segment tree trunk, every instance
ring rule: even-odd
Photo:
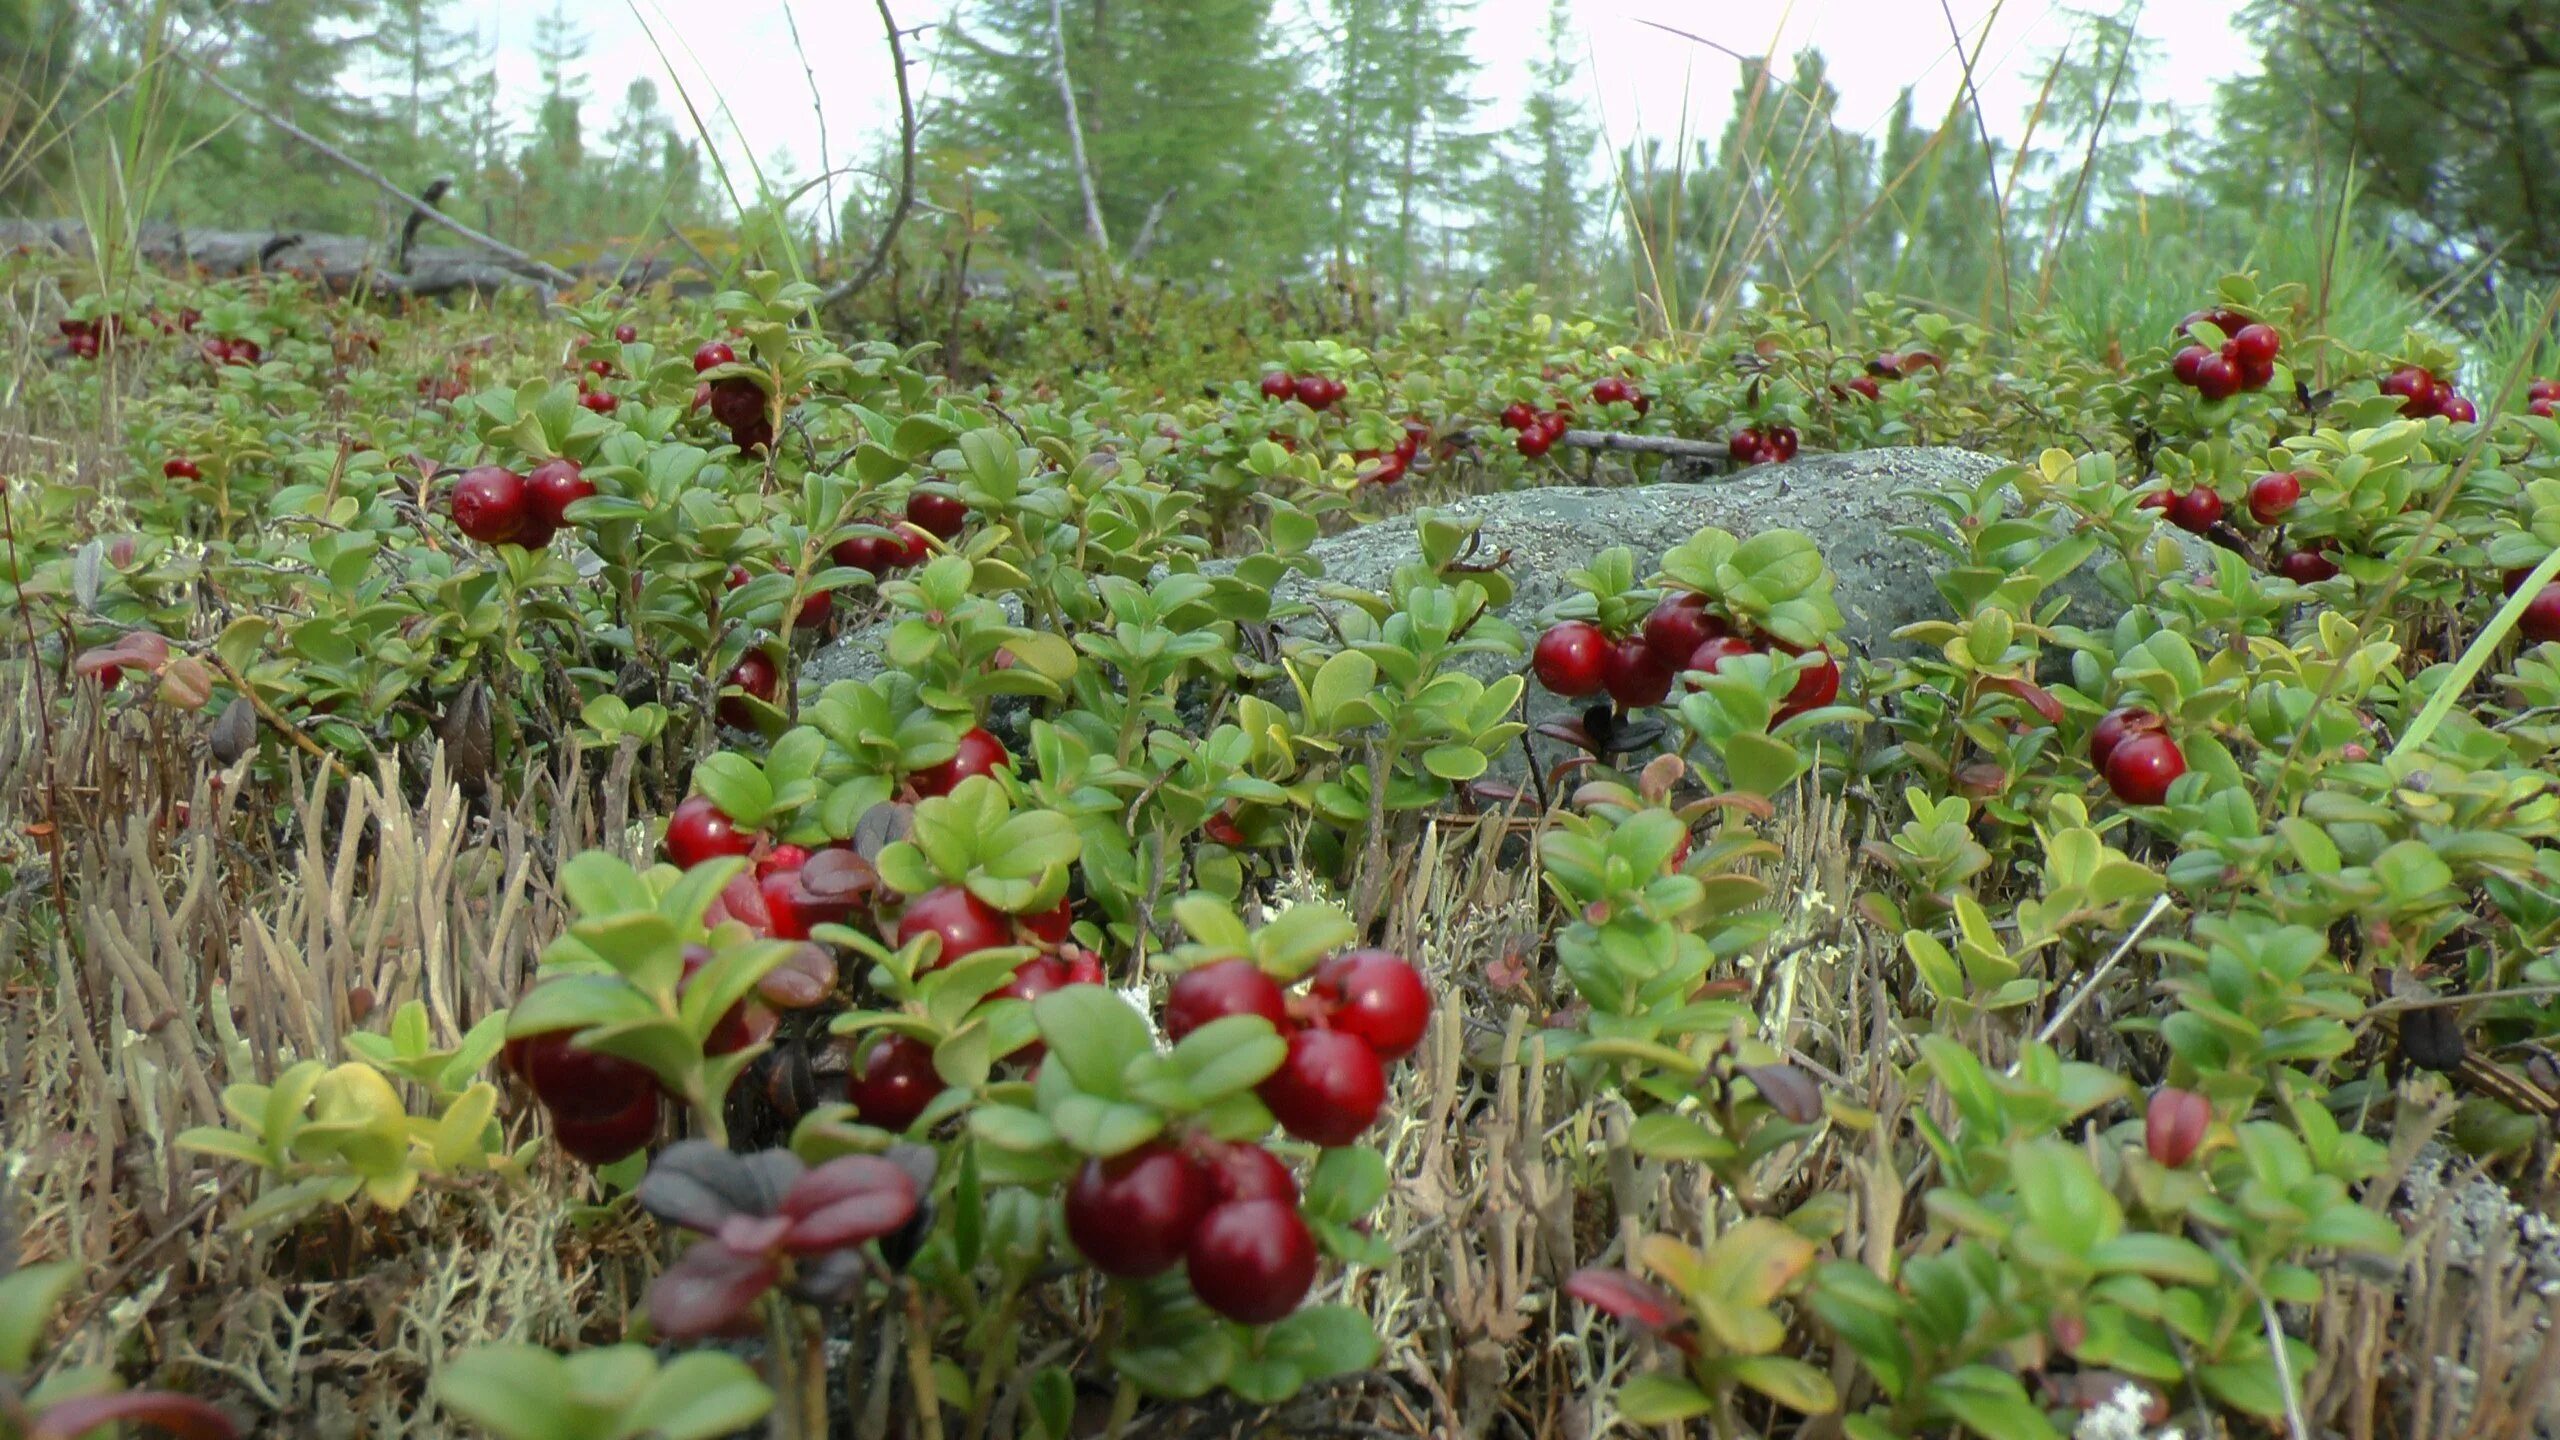
[[[1053,50],[1057,80],[1062,101],[1072,161],[1080,188],[1088,237],[1108,266],[1110,243],[1085,145],[1077,104],[1068,68],[1063,26],[1063,0],[1050,0]]]

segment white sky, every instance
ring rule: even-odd
[[[819,170],[819,114],[785,15],[795,19],[816,79],[834,162],[869,157],[871,138],[894,132],[895,100],[878,12],[865,0],[582,0],[567,7],[588,36],[589,135],[600,135],[629,80],[650,75],[683,128],[681,105],[650,35],[652,29],[734,161],[750,147],[761,159],[787,153],[794,173],[809,177]],[[1847,126],[1880,126],[1901,87],[1913,84],[1924,124],[1941,114],[1962,78],[1944,10],[1931,0],[1577,0],[1573,9],[1586,45],[1582,97],[1603,119],[1614,148],[1639,135],[1668,139],[1687,113],[1689,131],[1712,134],[1724,124],[1737,67],[1731,56],[1642,23],[1666,24],[1742,53],[1788,56],[1809,41],[1826,54]],[[1996,25],[1975,69],[1993,133],[2016,139],[2042,79],[2041,59],[2074,32],[2069,13],[2049,0],[1948,0],[1970,48],[1995,10]],[[2234,36],[2223,0],[2147,0],[2140,24],[2165,49],[2142,94],[2150,102],[2202,107],[2217,81],[2254,65],[2255,54]],[[1516,114],[1544,33],[1546,0],[1475,0],[1472,19],[1483,124],[1496,129]],[[550,0],[468,0],[458,11],[499,46],[501,78],[520,115],[530,115],[536,88],[529,41]],[[932,73],[929,36],[908,39],[923,103],[956,100]],[[903,26],[937,22],[971,0],[889,0]],[[1283,23],[1303,0],[1278,0]]]

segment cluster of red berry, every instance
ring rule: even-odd
[[[2457,394],[2450,383],[2423,367],[2411,365],[2394,369],[2379,385],[2380,392],[2402,399],[2401,415],[2415,419],[2441,417],[2456,423],[2473,423],[2478,417],[2473,402]]]
[[[602,382],[615,376],[615,369],[610,361],[599,358],[577,367],[578,404],[597,414],[611,414],[619,407],[619,396],[603,386]]]
[[[2157,713],[2137,706],[2110,711],[2092,730],[2089,743],[2089,759],[2118,799],[2126,804],[2157,805],[2163,802],[2172,782],[2187,771],[2185,757],[2166,729],[2166,721]]]
[[[468,391],[471,369],[467,359],[455,362],[450,374],[445,376],[430,374],[422,375],[416,380],[415,389],[422,398],[432,401],[449,402],[458,399]]]
[[[592,1165],[610,1165],[640,1150],[656,1135],[667,1096],[646,1066],[577,1046],[572,1029],[521,1036],[507,1042],[501,1054],[505,1064],[529,1087],[550,1118],[555,1138],[569,1155]],[[706,1055],[732,1054],[772,1033],[774,1013],[752,1000],[742,1000],[721,1017],[704,1043]],[[710,951],[698,947],[687,947],[679,990],[711,959]]]
[[[805,940],[819,924],[850,924],[874,894],[868,868],[842,844],[811,851],[742,830],[709,797],[697,795],[680,804],[670,819],[663,844],[668,861],[686,869],[727,855],[753,858],[753,868],[726,886],[707,919],[713,924],[732,919],[767,939]],[[1070,944],[1071,904],[1065,901],[1039,915],[1017,916],[998,910],[960,886],[944,885],[914,897],[900,909],[888,937],[901,948],[931,933],[940,942],[933,968],[941,968],[993,947],[1033,944],[1040,952],[1020,964],[997,996],[1029,1000],[1069,984],[1102,982],[1097,959]],[[895,1131],[908,1128],[944,1087],[926,1045],[903,1034],[881,1033],[863,1046],[847,1089],[864,1123]],[[945,795],[967,779],[1014,765],[1004,745],[981,727],[963,734],[952,758],[907,777],[907,793],[916,800]],[[1041,1049],[1036,1042],[1006,1059],[1035,1062]]]
[[[2201,536],[2223,521],[2228,510],[2220,492],[2208,483],[2200,483],[2181,493],[2164,487],[2147,494],[2137,503],[2140,508],[2160,510],[2172,524]],[[2258,524],[2273,526],[2298,503],[2302,492],[2299,477],[2289,472],[2273,472],[2253,480],[2248,493],[2248,512]]]
[[[1591,387],[1590,398],[1594,404],[1605,405],[1622,403],[1630,405],[1639,417],[1649,413],[1652,400],[1625,377],[1608,376],[1595,381]]]
[[[2553,418],[2560,415],[2560,380],[2548,379],[2535,379],[2529,386],[2527,392],[2527,409],[2529,414],[2542,418]]]
[[[1501,426],[1516,433],[1515,448],[1525,457],[1534,459],[1546,455],[1566,434],[1576,413],[1570,401],[1560,400],[1551,408],[1541,410],[1525,401],[1512,401],[1498,413]],[[1641,417],[1650,411],[1652,399],[1625,377],[1607,376],[1595,381],[1590,388],[1590,399],[1596,405],[1627,404]]]
[[[1389,485],[1399,481],[1417,461],[1422,447],[1430,438],[1430,426],[1421,420],[1410,418],[1403,422],[1401,435],[1395,446],[1388,450],[1362,449],[1354,451],[1354,460],[1364,464],[1376,462],[1373,467],[1360,473],[1356,479],[1363,484]]]
[[[918,492],[911,496],[904,510],[904,522],[893,525],[879,518],[866,522],[894,530],[894,536],[857,536],[839,542],[830,553],[838,564],[880,576],[921,563],[931,552],[930,540],[955,541],[961,533],[970,514],[965,503],[953,497],[932,492]]]
[[[1268,1324],[1292,1313],[1312,1286],[1318,1262],[1317,1242],[1299,1212],[1299,1188],[1285,1165],[1260,1146],[1199,1138],[1186,1143],[1153,1142],[1111,1160],[1089,1159],[1069,1185],[1063,1205],[1067,1234],[1087,1260],[1103,1273],[1125,1279],[1150,1279],[1181,1263],[1192,1291],[1206,1306],[1243,1324]]]
[[[457,527],[469,538],[484,544],[514,543],[529,549],[543,548],[566,522],[565,510],[573,503],[597,494],[597,486],[583,477],[580,463],[558,456],[521,475],[500,465],[483,465],[466,470],[455,482],[449,504]]]
[[[1017,964],[1010,979],[988,997],[1029,1001],[1071,985],[1104,983],[1099,959],[1071,942],[1072,904],[1067,900],[1037,915],[1017,916],[995,909],[962,887],[945,885],[912,898],[902,909],[890,938],[901,948],[930,933],[938,938],[937,969],[991,948],[1030,944],[1039,952]],[[861,1045],[848,1085],[848,1097],[864,1123],[895,1132],[907,1130],[946,1086],[933,1064],[931,1047],[911,1036],[883,1031]],[[1046,1048],[1034,1040],[1000,1059],[1036,1066]],[[928,782],[929,772],[911,780],[921,793],[943,793],[958,780]],[[986,736],[982,742],[1002,757],[1002,746]]]
[[[1523,457],[1537,458],[1545,455],[1561,440],[1570,426],[1572,407],[1561,401],[1556,409],[1541,411],[1521,401],[1513,401],[1500,412],[1499,421],[1504,428],[1517,432],[1515,446]]]
[[[1317,375],[1294,376],[1284,370],[1265,373],[1260,382],[1260,391],[1267,398],[1277,401],[1285,401],[1293,398],[1320,413],[1348,396],[1347,386],[1334,378]]]
[[[1746,427],[1735,433],[1728,442],[1729,456],[1737,466],[1750,466],[1766,462],[1782,463],[1791,459],[1798,453],[1799,435],[1793,428],[1785,425]]]
[[[56,324],[63,337],[69,354],[76,359],[95,360],[102,349],[112,345],[122,334],[122,317],[108,314],[97,321],[63,317]]]
[[[1172,983],[1165,1009],[1165,1032],[1177,1041],[1211,1020],[1250,1013],[1268,1019],[1288,1041],[1288,1055],[1279,1069],[1262,1082],[1257,1093],[1288,1133],[1321,1147],[1349,1144],[1371,1125],[1384,1101],[1387,1066],[1408,1054],[1421,1042],[1430,1012],[1430,995],[1417,970],[1402,958],[1384,951],[1358,950],[1332,958],[1314,970],[1306,993],[1294,999],[1249,960],[1220,961],[1185,972]]]
[[[1881,399],[1881,380],[1905,378],[1923,369],[1943,371],[1944,361],[1935,353],[1924,349],[1905,352],[1881,352],[1864,362],[1865,373],[1831,387],[1834,395],[1844,399],[1853,394],[1869,401]]]
[[[61,318],[56,321],[67,352],[74,359],[95,360],[103,350],[111,348],[128,332],[124,315],[111,313],[95,319]],[[245,340],[209,340],[200,347],[202,355],[215,364],[255,365],[262,357],[259,345]],[[199,311],[189,306],[172,315],[154,308],[145,318],[164,335],[192,333],[202,318]]]
[[[1730,657],[1774,651],[1797,657],[1807,651],[1741,626],[1712,609],[1706,596],[1684,592],[1664,598],[1647,616],[1638,633],[1613,638],[1591,621],[1571,620],[1547,628],[1533,647],[1532,672],[1550,692],[1569,698],[1582,698],[1605,691],[1623,708],[1634,709],[1661,703],[1683,671],[1715,674]],[[1842,675],[1828,650],[1817,650],[1815,663],[1802,671],[1775,719],[1782,720],[1830,704],[1837,698]]]
[[[2172,361],[2172,373],[2179,383],[2194,389],[2207,401],[2219,401],[2246,390],[2260,390],[2272,379],[2275,359],[2280,350],[2280,338],[2274,328],[2227,309],[2194,312],[2181,321],[2177,332],[2185,336],[2197,323],[2209,323],[2228,337],[2218,352],[2201,344],[2191,344],[2178,351]]]
[[[262,348],[254,341],[244,338],[217,338],[202,341],[199,348],[204,358],[215,365],[236,366],[255,366],[262,362]]]
[[[1124,1279],[1153,1278],[1182,1263],[1191,1290],[1206,1306],[1243,1324],[1270,1324],[1295,1310],[1313,1283],[1318,1260],[1316,1241],[1299,1211],[1300,1190],[1286,1167],[1263,1147],[1194,1136],[1153,1142],[1109,1160],[1089,1159],[1070,1183],[1063,1205],[1068,1235],[1097,1270]],[[1418,971],[1400,956],[1363,949],[1333,957],[1315,970],[1305,994],[1294,999],[1248,959],[1218,960],[1177,977],[1165,1005],[1165,1029],[1176,1041],[1212,1021],[1236,1015],[1262,1015],[1288,1040],[1288,1056],[1257,1092],[1288,1133],[1323,1147],[1349,1144],[1372,1124],[1385,1099],[1386,1068],[1418,1047],[1428,1025],[1431,997]]]
[[[760,383],[746,376],[732,376],[697,387],[694,407],[707,409],[715,422],[729,429],[731,441],[742,451],[750,453],[770,445],[775,435],[768,394]],[[734,349],[724,341],[712,340],[698,347],[691,360],[697,374],[737,361]]]

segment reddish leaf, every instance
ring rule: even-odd
[[[163,697],[179,707],[190,711],[201,709],[210,701],[214,676],[209,667],[193,656],[179,656],[163,669],[161,692]]]
[[[1766,820],[1775,816],[1775,804],[1769,798],[1749,792],[1735,791],[1693,800],[1682,806],[1677,813],[1693,826],[1703,817],[1719,809],[1739,810],[1756,819]]]
[[[168,662],[169,646],[163,637],[148,631],[131,631],[109,644],[84,651],[72,662],[72,673],[82,677],[95,676],[106,670],[137,669],[156,673]]]
[[[1593,740],[1579,720],[1551,720],[1539,723],[1535,728],[1535,733],[1587,750],[1595,748]]]
[[[734,1215],[723,1221],[714,1233],[721,1245],[741,1255],[768,1255],[774,1252],[792,1227],[792,1222],[785,1217],[777,1215],[762,1216]]]
[[[675,1339],[698,1339],[729,1331],[745,1320],[756,1301],[773,1285],[779,1271],[776,1261],[761,1255],[742,1255],[713,1240],[694,1244],[682,1258],[650,1284],[645,1308],[652,1325],[661,1335]]]
[[[802,1163],[787,1150],[771,1150],[740,1156],[713,1141],[694,1139],[671,1144],[656,1157],[634,1194],[641,1207],[664,1221],[711,1234],[733,1215],[761,1216],[773,1213],[782,1195],[806,1170]]]
[[[49,1407],[28,1432],[28,1440],[68,1440],[104,1426],[128,1421],[142,1423],[184,1440],[234,1440],[240,1432],[227,1415],[204,1400],[169,1392],[142,1390],[67,1399]]]
[[[2012,677],[1987,677],[1981,682],[1984,689],[2009,695],[2027,704],[2048,724],[2058,727],[2063,723],[2063,709],[2056,697],[2031,681]]]
[[[1639,775],[1639,792],[1650,802],[1657,805],[1664,803],[1687,771],[1686,763],[1677,755],[1665,753],[1648,762]]]
[[[771,914],[754,875],[750,871],[733,878],[705,913],[706,924],[715,926],[725,920],[736,920],[760,936],[769,934],[772,926]]]
[[[830,901],[858,901],[877,888],[877,872],[868,860],[849,849],[827,848],[812,854],[800,870],[803,885],[813,894]]]
[[[1582,1268],[1569,1277],[1563,1288],[1565,1293],[1613,1317],[1648,1331],[1662,1331],[1687,1322],[1687,1315],[1675,1298],[1648,1282],[1621,1270]]]
[[[1750,1080],[1763,1097],[1784,1119],[1797,1124],[1810,1124],[1823,1114],[1820,1088],[1808,1073],[1794,1064],[1781,1064],[1741,1067],[1742,1074]]]
[[[837,977],[836,962],[827,947],[813,943],[801,943],[781,963],[757,981],[757,996],[768,1004],[785,1009],[798,1009],[817,1004],[831,993]]]
[[[803,1177],[783,1196],[778,1213],[793,1220],[784,1248],[798,1254],[820,1253],[866,1242],[897,1230],[916,1212],[917,1186],[909,1172],[891,1161],[872,1156],[850,1155],[822,1164]]]
[[[2007,770],[1997,763],[1985,761],[1969,763],[1958,768],[1954,776],[1958,792],[1970,799],[1987,799],[1995,796],[2005,789],[2010,778]]]

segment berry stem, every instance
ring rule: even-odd
[[[1120,1382],[1114,1396],[1105,1433],[1105,1440],[1121,1440],[1131,1419],[1135,1416],[1139,1398],[1138,1392],[1133,1382],[1124,1377]]]
[[[932,1330],[925,1315],[923,1287],[911,1279],[903,1286],[905,1310],[904,1337],[913,1403],[917,1406],[918,1434],[925,1440],[942,1440],[944,1433],[940,1416],[937,1383],[933,1368]]]

